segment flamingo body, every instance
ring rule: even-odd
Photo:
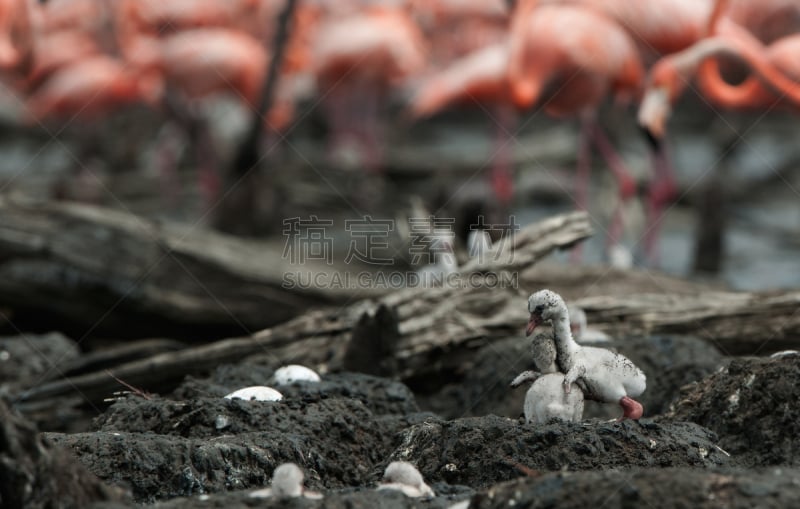
[[[416,116],[427,116],[452,104],[471,101],[481,103],[510,102],[508,71],[509,48],[507,43],[498,43],[475,52],[458,60],[441,72],[434,75],[420,86],[411,104],[411,111]]]
[[[96,118],[122,105],[152,100],[154,93],[140,77],[124,66],[124,64],[108,57],[100,56],[84,60],[63,68],[52,75],[28,101],[28,106],[32,117],[40,120],[52,117],[66,117],[88,119]]]
[[[541,102],[546,112],[557,117],[572,115],[597,107],[609,92],[622,97],[636,93],[641,85],[644,73],[635,45],[626,32],[606,16],[577,6],[561,5],[544,5],[524,12],[513,28],[509,69],[512,98],[519,107],[526,108]]]

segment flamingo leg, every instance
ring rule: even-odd
[[[362,161],[361,134],[362,130],[361,123],[363,116],[363,104],[360,97],[361,92],[357,82],[350,82],[343,87],[344,102],[345,108],[342,114],[345,126],[344,133],[345,137],[343,141],[345,149],[349,152],[354,153],[358,166]]]
[[[505,215],[510,209],[514,192],[513,167],[513,146],[510,133],[513,125],[516,121],[514,112],[507,104],[499,104],[493,110],[496,129],[495,142],[496,146],[489,176],[490,185],[496,199]]]
[[[184,129],[189,140],[189,144],[194,153],[195,159],[194,163],[198,173],[198,184],[205,209],[210,209],[215,205],[221,193],[222,181],[219,171],[219,162],[207,121],[199,116],[183,98],[173,89],[168,87],[166,91],[163,104],[168,113],[174,121]]]
[[[219,169],[217,154],[215,150],[213,140],[207,123],[205,119],[195,118],[193,122],[194,124],[192,129],[193,133],[195,154],[196,159],[195,164],[197,169],[199,181],[199,186],[202,197],[205,210],[209,210],[215,206],[221,194],[222,181]]]
[[[379,174],[383,173],[384,138],[384,127],[380,121],[380,108],[381,100],[384,96],[380,83],[370,82],[364,82],[361,93],[363,106],[361,124],[362,130],[362,145],[361,149],[364,154],[364,164],[367,171],[373,174]]]
[[[647,262],[652,266],[657,266],[659,262],[658,251],[658,243],[664,211],[667,205],[674,200],[677,190],[674,173],[664,146],[660,145],[651,151],[654,171],[654,178],[648,189],[646,208],[646,221],[644,239],[644,251]]]
[[[350,107],[347,91],[347,84],[339,82],[327,88],[328,92],[326,98],[323,103],[328,124],[328,141],[327,146],[328,160],[335,163],[337,160],[337,152],[344,149],[349,142],[351,126],[350,115],[348,111]]]
[[[619,199],[612,218],[612,222],[609,228],[608,235],[608,247],[618,245],[621,239],[624,223],[624,207],[632,197],[636,195],[636,184],[618,153],[616,151],[599,125],[593,122],[591,133],[593,143],[606,161],[610,170],[617,181],[619,188]]]
[[[591,152],[590,135],[594,119],[585,116],[581,118],[579,135],[575,186],[576,200],[579,210],[588,211],[588,202],[591,166]],[[583,244],[578,244],[572,251],[570,255],[570,260],[573,264],[579,262],[582,256]]]
[[[627,419],[637,420],[642,417],[643,413],[643,406],[638,402],[627,396],[623,396],[619,401],[620,406],[623,408],[623,415],[617,420],[620,421]]]
[[[157,135],[155,154],[159,180],[161,182],[162,196],[169,207],[174,208],[177,204],[180,193],[180,188],[178,174],[178,160],[180,150],[178,146],[180,138],[173,124],[166,124]]]

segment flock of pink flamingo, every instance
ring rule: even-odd
[[[518,113],[541,109],[554,118],[576,117],[581,123],[575,200],[578,207],[588,208],[588,180],[592,149],[601,155],[618,183],[619,202],[607,234],[610,247],[619,242],[623,227],[622,206],[637,194],[636,183],[597,120],[597,108],[610,97],[619,108],[639,104],[638,120],[652,142],[653,172],[645,196],[647,216],[644,250],[649,259],[655,259],[658,225],[677,188],[661,144],[671,110],[693,81],[708,101],[724,109],[762,109],[776,106],[796,108],[800,102],[800,3],[795,0],[612,0],[299,0],[292,17],[278,84],[264,121],[270,133],[286,134],[298,119],[297,106],[305,101],[321,105],[328,124],[332,151],[347,145],[358,155],[357,165],[374,174],[382,172],[386,104],[393,98],[402,97],[413,118],[427,117],[458,104],[480,106],[497,125],[497,147],[484,184],[488,194],[501,208],[510,209],[514,191],[511,151]],[[24,101],[27,122],[100,122],[106,114],[134,103],[165,111],[226,93],[251,109],[256,107],[267,74],[278,17],[284,3],[271,0],[116,0],[0,0],[0,81]],[[219,191],[219,168],[209,157],[201,157],[209,202]],[[744,69],[745,79],[735,85],[723,79],[721,60],[730,68],[731,60]]]

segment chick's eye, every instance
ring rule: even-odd
[[[542,312],[544,308],[543,305],[537,305],[534,310],[535,313],[540,313]]]

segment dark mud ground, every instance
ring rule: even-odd
[[[177,508],[202,507],[446,507],[470,499],[470,507],[787,507],[800,498],[800,465],[794,453],[800,440],[800,356],[725,359],[714,347],[690,337],[627,338],[612,345],[640,365],[648,375],[648,389],[641,399],[647,411],[640,421],[613,422],[620,410],[588,403],[584,422],[526,425],[520,417],[525,388],[508,389],[508,382],[528,364],[528,342],[516,337],[487,344],[464,369],[462,379],[440,388],[435,394],[414,394],[401,382],[354,373],[325,374],[320,384],[300,383],[279,388],[285,396],[282,402],[255,402],[223,400],[222,395],[244,385],[269,384],[275,366],[247,363],[221,366],[206,378],[188,378],[172,393],[145,397],[133,395],[121,397],[95,418],[88,432],[36,434],[34,426],[5,406],[0,444],[0,496],[4,507],[94,507],[133,507],[143,504]],[[373,490],[387,464],[395,459],[415,463],[438,496],[429,502]],[[268,486],[275,466],[291,460],[304,469],[307,487],[324,493],[324,500],[279,500],[248,498],[251,491]],[[71,351],[57,334],[39,338],[62,356]],[[44,366],[16,366],[35,374]],[[2,340],[5,351],[15,348],[13,340]]]

